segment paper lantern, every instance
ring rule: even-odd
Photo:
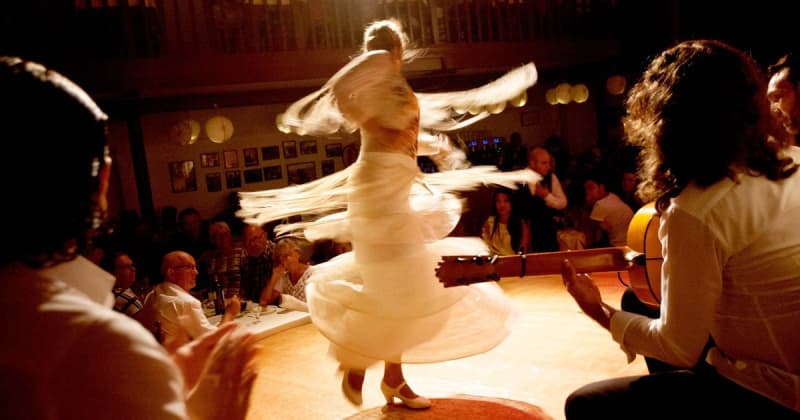
[[[622,94],[625,90],[626,86],[626,81],[624,77],[620,75],[614,75],[607,78],[606,86],[607,92],[613,95],[618,95]]]
[[[589,92],[588,87],[584,84],[578,84],[573,86],[570,90],[570,94],[575,103],[583,103],[587,101],[589,97]]]
[[[556,93],[555,88],[551,88],[546,91],[545,96],[546,102],[551,105],[556,105],[558,102],[556,97]]]
[[[524,106],[527,102],[527,91],[523,91],[516,97],[511,99],[509,102],[512,106],[516,107],[520,107]]]
[[[233,124],[231,120],[225,116],[217,115],[207,120],[205,125],[206,133],[210,140],[215,143],[224,143],[231,139],[234,132]]]
[[[199,138],[200,132],[200,126],[199,122],[193,119],[189,119],[191,120],[188,120],[191,128],[191,134],[189,144],[194,144],[197,140]]]
[[[499,102],[501,103],[492,104],[486,107],[486,109],[489,113],[494,114],[498,114],[504,111],[506,107],[506,102]]]
[[[572,100],[571,91],[571,85],[568,83],[561,83],[555,87],[556,99],[559,104],[568,104]]]

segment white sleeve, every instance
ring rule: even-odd
[[[193,338],[199,337],[207,332],[215,330],[215,326],[209,322],[202,309],[201,301],[197,301],[195,302],[182,302],[182,307],[180,311],[178,320],[189,335]]]
[[[659,232],[664,258],[661,276],[661,289],[662,297],[660,319],[653,319],[640,315],[619,311],[612,317],[611,324],[612,337],[628,352],[645,355],[679,367],[691,367],[697,363],[709,338],[713,314],[713,304],[721,291],[722,271],[726,255],[721,243],[705,224],[680,209],[671,209],[662,216]]]
[[[567,199],[559,180],[558,179],[554,172],[551,177],[552,181],[551,183],[550,194],[547,195],[544,200],[547,206],[557,210],[564,209],[567,205]]]
[[[162,346],[158,344],[149,332],[133,320],[121,320],[109,317],[107,320],[95,323],[83,331],[80,337],[64,354],[48,383],[52,387],[48,393],[53,399],[52,412],[56,418],[84,418],[111,417],[145,419],[184,419],[188,418],[184,397],[184,384],[182,375]],[[92,397],[76,398],[77,389],[83,395]]]

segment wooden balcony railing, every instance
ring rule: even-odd
[[[616,39],[622,14],[616,0],[75,0],[55,22],[69,47],[70,54],[94,58],[131,57],[153,57],[219,54],[240,54],[329,49],[356,49],[360,45],[362,29],[371,21],[392,16],[401,21],[415,47],[428,47],[442,44],[496,42],[527,42],[541,40]]]

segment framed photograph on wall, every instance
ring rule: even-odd
[[[302,155],[314,155],[318,153],[317,145],[317,141],[315,140],[300,141],[300,151]]]
[[[243,148],[244,165],[245,167],[254,166],[258,166],[259,162],[258,149],[259,148],[254,147],[250,148]]]
[[[226,179],[226,188],[230,189],[235,188],[241,188],[242,185],[241,172],[240,170],[225,171]]]
[[[206,174],[206,186],[208,192],[218,192],[222,190],[222,186],[221,173],[219,172],[210,173]]]
[[[261,148],[261,157],[263,161],[269,160],[273,160],[280,159],[280,147],[276,145],[277,146],[267,146]]]
[[[279,164],[274,166],[268,166],[263,168],[264,178],[266,180],[273,180],[282,179],[282,168]]]
[[[323,176],[331,174],[335,172],[335,167],[334,160],[332,159],[325,159],[321,161],[321,172]]]
[[[209,153],[201,153],[200,158],[202,168],[219,167],[220,163],[220,156],[218,152],[213,152]]]
[[[224,168],[226,169],[239,168],[238,151],[236,150],[226,150],[223,152]]]
[[[168,164],[171,181],[172,193],[179,193],[197,191],[197,184],[194,160],[187,160],[185,161],[173,161]]]
[[[297,142],[292,140],[293,141],[284,141],[283,144],[284,158],[289,159],[296,158],[298,155]]]
[[[254,169],[248,169],[244,170],[244,182],[247,184],[261,182],[264,180],[262,171],[259,167]]]
[[[301,184],[315,180],[317,176],[316,173],[316,167],[315,162],[300,162],[302,163],[291,164],[287,165],[287,176],[289,185]]]
[[[325,151],[326,157],[335,157],[342,156],[342,144],[340,143],[332,143],[330,144],[326,144],[325,147]]]

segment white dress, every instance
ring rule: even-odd
[[[325,216],[313,221],[281,227],[280,232],[301,232],[310,240],[327,238],[351,242],[353,250],[311,268],[306,293],[312,322],[331,342],[331,353],[344,367],[365,368],[378,361],[401,363],[426,363],[449,360],[486,352],[504,340],[515,317],[513,306],[496,284],[491,282],[444,288],[434,273],[441,255],[488,254],[482,239],[447,237],[458,221],[462,211],[461,200],[451,192],[473,188],[483,184],[497,183],[512,187],[518,182],[536,182],[539,176],[529,170],[501,173],[494,167],[476,167],[423,175],[416,163],[420,110],[431,105],[424,96],[414,94],[386,52],[372,52],[355,59],[320,90],[290,107],[283,122],[311,133],[320,131],[309,114],[309,108],[327,102],[336,104],[341,117],[327,109],[310,113],[327,116],[315,121],[342,119],[341,126],[355,126],[361,129],[361,149],[358,160],[345,170],[308,184],[255,193],[242,193],[240,214],[249,223],[260,223],[296,214],[316,213]],[[511,99],[536,81],[533,64],[515,74],[524,73],[524,81],[505,94]]]

